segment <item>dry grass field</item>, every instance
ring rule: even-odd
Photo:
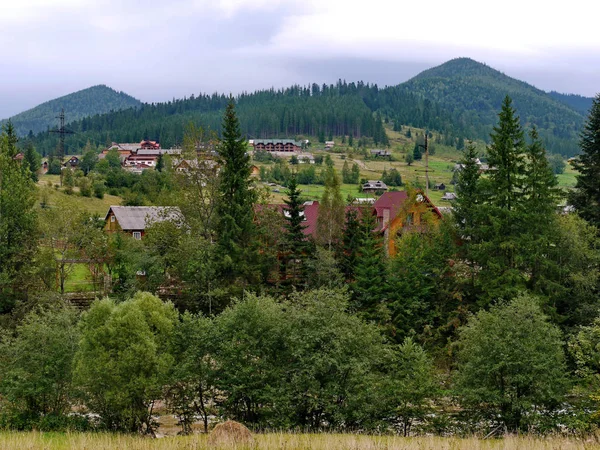
[[[307,449],[322,450],[453,450],[461,449],[491,450],[568,450],[600,448],[596,439],[579,440],[556,437],[545,438],[523,437],[509,437],[502,439],[483,440],[474,438],[467,439],[430,437],[408,438],[381,436],[330,434],[309,434],[271,433],[255,435],[254,443],[248,446],[228,446],[215,448],[270,450],[280,449],[293,450]],[[200,450],[212,448],[208,443],[206,434],[183,437],[169,437],[154,439],[128,435],[79,433],[68,434],[58,433],[6,433],[0,433],[0,450],[17,449],[21,450],[60,449],[110,450],[115,449],[148,450]]]

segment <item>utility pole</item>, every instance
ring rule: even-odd
[[[65,119],[64,108],[62,108],[60,114],[55,118],[58,118],[60,124],[58,129],[54,130],[50,130],[51,133],[55,133],[59,134],[59,146],[58,151],[56,156],[59,158],[61,164],[62,164],[65,152],[65,135],[70,134],[74,134],[74,132],[69,130],[65,129]]]
[[[428,147],[428,130],[426,130],[425,133],[425,144],[417,144],[421,147],[424,148],[425,152],[425,168],[426,188],[426,196],[428,196],[429,184],[429,171],[428,158],[429,154]]]
[[[59,134],[59,145],[57,153],[55,156],[58,157],[61,166],[60,179],[61,187],[63,178],[62,173],[62,165],[65,153],[65,135],[70,134],[74,134],[74,132],[69,130],[65,129],[65,119],[64,108],[61,109],[60,115],[55,117],[59,119],[59,128],[55,130],[50,130],[51,133],[55,133]]]

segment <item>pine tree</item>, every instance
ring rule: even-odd
[[[351,281],[354,279],[354,272],[361,240],[361,223],[359,219],[359,210],[355,209],[349,209],[346,213],[345,226],[344,230],[340,257],[338,258],[341,262],[340,266],[345,276],[346,280]]]
[[[0,137],[0,314],[9,311],[14,305],[16,300],[23,297],[30,283],[33,266],[33,261],[37,247],[37,221],[34,207],[36,199],[36,188],[31,178],[29,168],[14,159],[19,150],[16,145],[18,140],[13,127],[9,121]]]
[[[523,201],[526,144],[524,138],[524,133],[512,105],[511,99],[507,96],[504,101],[499,117],[499,122],[491,134],[491,143],[488,147],[489,176],[480,183],[480,190],[483,196],[482,203],[478,216],[482,218],[481,225],[478,229],[479,239],[471,247],[474,252],[474,259],[482,269],[479,276],[480,287],[488,294],[481,297],[483,304],[497,298],[512,298],[523,287],[526,277],[522,269],[524,264],[520,238],[523,231],[524,219],[521,206]]]
[[[309,244],[303,231],[308,227],[304,223],[304,207],[300,197],[302,192],[298,187],[295,174],[293,174],[288,184],[287,193],[288,198],[284,200],[285,206],[285,225],[286,233],[284,239],[284,264],[283,271],[286,282],[289,282],[300,288],[305,282],[305,273],[306,269],[305,264],[309,251]]]
[[[598,94],[594,100],[581,136],[580,145],[581,153],[578,158],[574,161],[573,166],[578,172],[576,177],[577,181],[574,189],[570,194],[569,199],[570,203],[574,206],[580,216],[596,227],[600,229],[600,94]]]
[[[368,211],[362,216],[360,234],[360,245],[354,269],[354,281],[351,286],[355,308],[367,318],[381,323],[388,320],[388,313],[385,305],[386,291],[386,266],[383,251],[383,241],[380,233],[375,230],[377,223],[373,215]]]
[[[34,182],[38,182],[38,173],[40,169],[41,160],[41,156],[37,152],[34,147],[31,141],[29,141],[26,146],[24,156],[24,162],[30,170],[31,177]]]
[[[523,183],[522,215],[525,222],[521,229],[522,233],[520,249],[523,255],[525,269],[530,275],[528,282],[528,288],[547,294],[559,294],[560,286],[552,280],[559,269],[554,256],[558,236],[556,208],[560,197],[560,191],[557,187],[558,182],[553,172],[535,126],[529,133],[531,141],[526,148],[526,161]]]
[[[341,185],[339,177],[333,167],[329,166],[325,175],[325,188],[319,206],[319,214],[317,224],[317,234],[318,242],[332,251],[341,238],[344,225],[345,207],[341,192]]]
[[[222,164],[219,189],[220,193],[217,209],[219,220],[219,233],[218,240],[221,259],[221,274],[225,282],[240,279],[244,283],[250,282],[256,276],[254,263],[257,257],[257,251],[254,245],[254,225],[253,221],[254,213],[253,209],[256,202],[256,191],[251,188],[251,176],[250,158],[247,152],[246,142],[242,137],[233,99],[231,97],[223,119],[222,136],[218,149]]]

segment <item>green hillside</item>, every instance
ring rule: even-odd
[[[459,58],[425,71],[405,83],[382,88],[370,83],[339,81],[335,84],[296,85],[280,90],[271,89],[241,94],[236,99],[242,132],[249,138],[291,137],[323,141],[331,137],[353,136],[354,146],[384,146],[390,144],[383,129],[386,123],[398,131],[407,126],[439,132],[438,143],[460,147],[464,139],[487,139],[495,123],[502,100],[509,94],[525,128],[536,126],[549,151],[571,157],[578,152],[578,136],[585,118],[581,99],[567,96],[557,97],[468,58]],[[160,141],[164,148],[182,144],[186,126],[191,122],[219,133],[223,111],[228,101],[227,95],[215,93],[211,95],[202,94],[164,103],[143,104],[139,107],[79,119],[71,122],[68,127],[77,133],[66,138],[66,153],[78,153],[88,141],[97,146],[110,142],[136,142],[147,138]],[[47,156],[56,147],[58,136],[44,132],[36,137],[35,144],[39,152]],[[65,106],[70,118],[72,111]]]
[[[556,100],[569,106],[576,111],[583,115],[587,115],[592,105],[593,100],[594,99],[590,97],[586,97],[574,94],[565,94],[559,93],[555,91],[550,91],[549,95]]]
[[[570,156],[577,152],[577,137],[584,120],[584,115],[549,94],[526,83],[510,77],[486,65],[467,58],[457,58],[423,72],[400,86],[411,93],[417,93],[439,104],[454,116],[457,123],[464,125],[466,136],[486,139],[497,120],[497,114],[504,98],[507,94],[513,99],[513,103],[525,127],[537,126],[550,151]]]
[[[67,122],[78,120],[85,117],[131,108],[136,108],[142,105],[140,101],[122,92],[117,91],[105,85],[97,85],[49,101],[14,116],[10,118],[19,136],[26,136],[31,130],[34,134],[57,127],[58,122],[56,117],[64,107]]]

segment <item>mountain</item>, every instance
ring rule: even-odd
[[[570,155],[577,153],[577,137],[585,119],[582,113],[547,93],[527,83],[510,77],[486,65],[467,58],[457,58],[423,72],[400,86],[407,91],[419,94],[437,103],[452,114],[458,123],[465,126],[466,137],[470,136],[486,139],[497,121],[497,115],[506,94],[512,98],[514,107],[521,119],[523,126],[528,127],[535,125],[550,151]]]
[[[578,99],[565,96],[558,98],[522,81],[510,77],[486,65],[467,58],[458,58],[423,72],[405,83],[382,88],[370,83],[339,81],[335,84],[295,85],[285,89],[271,89],[241,94],[236,99],[236,107],[243,133],[249,138],[288,137],[311,136],[322,140],[330,136],[352,135],[356,142],[368,138],[369,144],[384,145],[387,139],[383,127],[383,121],[392,123],[397,130],[406,125],[438,131],[443,135],[443,142],[448,145],[458,144],[459,138],[488,140],[505,96],[510,96],[525,128],[535,125],[550,152],[571,156],[578,152],[578,135],[586,117],[573,105],[581,103]],[[164,148],[181,144],[187,125],[192,122],[216,132],[220,131],[223,111],[229,98],[222,94],[202,95],[161,103],[143,104],[138,108],[85,117],[70,123],[68,127],[77,133],[66,138],[67,152],[76,153],[89,141],[95,145],[102,146],[112,141],[137,142],[147,138],[160,141]],[[56,147],[58,136],[43,132],[34,139],[37,150],[46,155]]]
[[[574,94],[565,94],[559,93],[555,91],[551,91],[549,95],[556,100],[571,107],[573,109],[583,115],[587,116],[592,105],[593,98],[589,97],[586,97]]]
[[[10,119],[16,130],[18,135],[23,136],[27,135],[31,129],[34,134],[51,129],[56,128],[58,124],[57,116],[64,107],[67,123],[85,117],[131,108],[136,108],[142,105],[140,101],[122,92],[117,91],[105,85],[98,85],[82,90],[48,101],[14,116]]]

